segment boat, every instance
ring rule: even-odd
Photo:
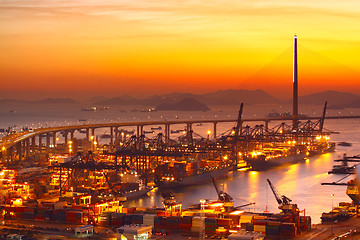
[[[348,165],[349,162],[359,162],[359,158],[358,156],[348,157],[346,153],[345,152],[342,159],[334,160],[336,162],[341,162],[341,164],[339,165],[334,165],[332,170],[327,173],[330,174],[354,174],[355,172],[355,165],[351,166]]]
[[[285,164],[292,164],[297,163],[302,161],[306,158],[329,152],[333,152],[335,149],[335,143],[327,142],[321,142],[317,144],[303,145],[292,145],[274,146],[262,149],[258,151],[254,151],[250,153],[244,154],[243,160],[247,162],[251,166],[249,170],[259,171],[263,171],[273,167],[279,166]]]
[[[124,193],[123,196],[126,197],[126,200],[131,200],[139,198],[146,195],[146,194],[152,190],[152,188],[148,187],[143,187],[145,188],[140,188],[137,190],[135,190],[127,192]]]
[[[221,178],[226,176],[231,169],[233,169],[233,166],[226,164],[215,166],[211,166],[200,168],[196,170],[191,171],[191,170],[186,171],[186,164],[178,163],[180,164],[175,164],[173,168],[169,168],[166,164],[160,165],[155,171],[156,175],[158,176],[155,180],[155,184],[160,188],[164,189],[171,188],[177,188],[203,184],[211,182],[212,178],[217,179]],[[159,167],[163,169],[159,170]]]
[[[327,173],[330,174],[354,174],[354,170],[355,170],[354,166],[349,166],[345,165],[347,166],[341,165],[334,165],[332,170]]]
[[[352,144],[347,142],[343,142],[345,141],[341,142],[338,142],[337,145],[340,146],[352,146]]]
[[[270,168],[278,166],[285,164],[293,163],[297,163],[304,160],[307,156],[306,152],[302,151],[298,153],[285,154],[281,154],[278,156],[274,156],[272,157],[268,155],[264,154],[261,153],[255,156],[252,156],[244,157],[244,159],[247,163],[251,165],[250,170],[255,171],[264,171]]]
[[[105,138],[111,138],[111,135],[109,134],[104,134],[100,135],[101,140],[102,139]]]

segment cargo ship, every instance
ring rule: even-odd
[[[279,166],[285,164],[292,164],[297,163],[303,161],[307,157],[309,157],[325,153],[334,151],[335,147],[335,143],[328,143],[324,144],[320,144],[308,146],[303,145],[289,146],[274,147],[268,148],[264,148],[258,151],[254,151],[245,155],[243,158],[250,166],[250,169],[256,171],[263,171],[273,167]]]
[[[259,156],[253,157],[245,157],[244,159],[247,163],[251,165],[250,169],[256,171],[264,171],[270,168],[282,165],[284,164],[295,163],[299,162],[305,159],[306,155],[307,156],[305,152],[299,152],[301,153],[285,155],[277,156],[272,157],[268,155],[260,154]]]
[[[211,177],[218,179],[223,177],[227,175],[229,171],[233,168],[230,164],[221,164],[217,161],[199,161],[190,163],[182,162],[168,163],[159,165],[155,170],[155,175],[158,176],[155,180],[155,184],[160,188],[175,188],[191,186],[195,185],[199,185],[211,182]]]

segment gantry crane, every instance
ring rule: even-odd
[[[280,196],[273,185],[269,179],[267,179],[267,181],[275,197],[277,202],[278,202],[279,206],[278,208],[282,211],[287,218],[291,218],[286,220],[289,220],[297,224],[298,222],[299,215],[300,211],[296,204],[291,204],[292,200],[286,196],[284,195],[282,195]]]
[[[218,196],[218,200],[223,203],[225,208],[233,208],[234,206],[234,202],[232,197],[227,193],[223,191],[219,191],[215,181],[214,177],[211,176],[212,181],[215,188]]]

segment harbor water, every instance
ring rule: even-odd
[[[326,120],[324,128],[338,132],[338,134],[331,135],[331,140],[335,142],[345,141],[353,144],[349,147],[337,146],[335,152],[312,157],[305,161],[295,164],[281,166],[261,172],[250,171],[246,172],[235,171],[229,173],[228,177],[217,181],[219,188],[234,197],[235,207],[252,202],[256,204],[244,209],[263,213],[267,209],[271,212],[278,212],[277,203],[273,194],[267,183],[266,179],[270,179],[280,195],[285,195],[298,205],[300,210],[305,209],[305,214],[311,216],[313,223],[319,223],[322,212],[327,212],[331,210],[332,204],[336,205],[343,201],[348,202],[352,200],[345,194],[346,186],[322,186],[321,182],[336,182],[345,175],[332,175],[328,174],[334,164],[333,160],[342,158],[344,152],[349,156],[360,154],[360,121],[356,119],[346,119],[342,120]],[[145,121],[150,120],[168,120],[233,119],[237,117],[238,107],[218,108],[209,112],[182,113],[170,112],[134,112],[130,108],[123,111],[119,106],[106,111],[90,112],[80,112],[80,106],[66,107],[59,106],[56,110],[46,110],[44,106],[34,110],[14,106],[5,108],[0,111],[0,128],[28,126],[34,128],[52,126],[82,124],[78,119],[85,119],[88,123]],[[182,203],[184,208],[191,204],[199,203],[200,199],[207,199],[212,200],[217,198],[214,186],[210,183],[201,185],[178,189],[172,189],[178,202]],[[158,190],[147,196],[139,199],[126,202],[125,207],[144,207],[161,206],[162,199]],[[212,124],[194,125],[194,131],[207,138],[207,131],[213,128]],[[257,117],[265,117],[255,106],[250,109],[244,111],[244,118]],[[230,129],[235,124],[218,124],[218,135]],[[321,114],[321,108],[316,107],[317,112],[311,113],[317,116]],[[99,129],[95,134],[104,134],[107,130]],[[354,177],[350,176],[342,181],[345,182]],[[80,133],[76,133],[75,137],[83,137]],[[185,126],[175,126],[180,130]],[[338,114],[355,114],[339,112]],[[175,138],[178,135],[171,135]]]

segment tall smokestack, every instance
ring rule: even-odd
[[[294,39],[294,46],[293,65],[293,117],[293,130],[297,130],[298,128],[298,73],[297,54],[297,37],[295,34]]]

